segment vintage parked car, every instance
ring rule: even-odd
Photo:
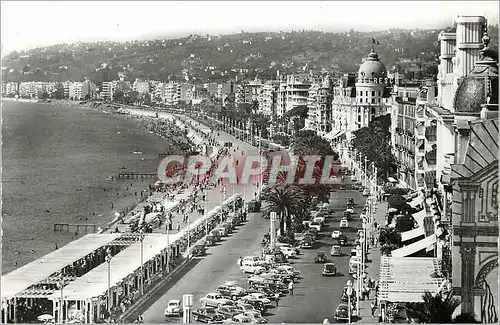
[[[216,291],[220,293],[223,297],[225,297],[229,298],[233,300],[237,300],[238,298],[247,294],[247,290],[241,287],[235,285],[229,284],[224,284],[217,287]]]
[[[243,299],[260,301],[261,302],[265,305],[263,306],[270,306],[272,303],[270,299],[266,298],[265,294],[261,293],[251,293],[243,297]]]
[[[263,317],[259,311],[253,310],[255,311],[247,311],[242,313],[242,315],[243,315],[250,318],[251,319],[253,324],[263,324],[268,322],[268,320]]]
[[[167,305],[167,307],[164,312],[165,317],[173,317],[171,316],[181,317],[183,312],[183,311],[180,300],[170,300]]]
[[[211,246],[215,244],[217,240],[216,241],[216,237],[210,234],[206,236],[205,241],[207,246]]]
[[[193,319],[195,322],[199,322],[211,324],[222,324],[223,319],[222,315],[218,314],[214,308],[206,307],[202,307],[197,309],[192,312]]]
[[[295,258],[297,255],[296,250],[293,248],[288,247],[284,246],[280,247],[279,246],[280,251],[289,259],[291,258]]]
[[[267,309],[267,308],[261,301],[249,298],[248,298],[242,297],[244,298],[240,298],[237,303],[249,304],[253,306],[256,310],[262,312],[260,313],[265,313]]]
[[[214,230],[220,231],[219,232],[221,236],[221,237],[225,237],[228,236],[229,233],[228,228],[221,226],[222,227],[218,227]]]
[[[253,305],[248,303],[238,302],[235,307],[241,312],[239,313],[243,313],[247,311],[256,311],[260,313]]]
[[[321,232],[321,227],[322,229],[321,223],[320,223],[316,221],[313,221],[309,223],[309,228],[315,229],[318,231],[316,232]]]
[[[314,262],[317,263],[325,263],[327,261],[327,257],[324,251],[319,251],[321,252],[318,252],[316,257],[315,258]]]
[[[334,319],[337,321],[349,321],[350,318],[349,315],[350,312],[352,317],[352,308],[349,308],[347,304],[341,304],[337,306],[337,307],[334,314]]]
[[[216,312],[223,316],[225,318],[231,318],[236,315],[240,313],[240,312],[235,306],[223,305],[221,306],[219,306],[216,310]]]
[[[206,253],[206,249],[205,245],[199,244],[198,244],[193,247],[192,254],[194,256],[204,256]]]
[[[302,272],[297,270],[293,267],[289,265],[281,265],[276,267],[276,270],[281,271],[287,271],[285,272],[291,273],[297,278],[302,278]]]
[[[265,271],[266,270],[265,267],[261,266],[260,263],[256,262],[245,261],[241,267],[239,269],[245,273],[257,274]]]
[[[337,237],[337,244],[341,246],[347,246],[348,244],[348,237],[345,235],[341,235],[341,237],[340,235],[338,239]]]
[[[232,300],[225,298],[219,293],[209,293],[204,297],[200,298],[199,303],[204,307],[211,306],[216,307],[224,305],[231,305],[233,304]]]
[[[301,253],[300,252],[299,248],[295,247],[290,244],[286,243],[276,243],[276,247],[280,248],[283,247],[284,247],[294,250],[297,255]]]
[[[337,272],[337,268],[335,264],[333,263],[326,263],[323,265],[323,269],[322,274],[324,276],[335,276]]]
[[[223,320],[223,323],[233,324],[242,323],[250,323],[253,321],[248,317],[241,315],[243,314],[239,314],[229,319]]]
[[[331,256],[342,256],[343,253],[342,250],[341,246],[337,245],[333,245],[331,249]]]
[[[308,249],[313,247],[316,241],[311,237],[307,237],[303,239],[301,243],[300,248],[304,249]]]

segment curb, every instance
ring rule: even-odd
[[[170,281],[173,276],[174,276],[180,271],[188,264],[193,260],[191,259],[186,259],[180,264],[171,272],[166,277],[161,280],[155,285],[147,292],[141,297],[127,310],[117,319],[117,322],[127,322],[127,319],[139,310],[144,304],[148,300],[161,289],[164,285]]]

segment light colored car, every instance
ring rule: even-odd
[[[204,307],[210,306],[217,307],[224,305],[231,305],[233,304],[232,300],[225,298],[219,293],[209,293],[204,297],[200,298],[199,303]]]
[[[270,306],[271,304],[271,300],[270,300],[267,298],[266,298],[265,294],[261,293],[251,293],[246,296],[243,297],[243,299],[246,299],[260,301],[266,306]]]
[[[287,265],[281,265],[276,268],[279,271],[283,270],[293,274],[297,277],[302,277],[302,273],[294,268],[294,267]]]
[[[263,317],[259,311],[247,311],[243,313],[241,313],[245,316],[250,318],[254,324],[261,324],[266,323],[269,321]]]
[[[175,316],[179,317],[182,316],[182,308],[180,300],[170,300],[167,305],[167,307],[164,312],[166,318],[167,317],[171,317]]]
[[[288,258],[292,258],[296,256],[297,254],[295,250],[295,249],[288,247],[279,247],[280,251]]]
[[[346,208],[346,210],[345,211],[351,214],[354,214],[354,209],[352,208]]]
[[[342,219],[340,222],[340,228],[348,228],[349,226],[348,220]]]
[[[369,196],[370,194],[370,190],[368,189],[364,189],[362,193],[363,196]]]
[[[320,223],[315,221],[313,221],[309,223],[309,228],[311,228],[315,229],[319,232],[321,231],[321,227],[322,228]]]
[[[241,314],[239,314],[229,319],[223,320],[223,323],[233,324],[242,323],[251,323],[252,321],[250,318],[245,316]]]
[[[260,311],[256,310],[254,306],[250,304],[246,303],[242,303],[240,302],[236,304],[236,308],[242,313],[249,311],[256,311],[260,313]]]
[[[245,273],[256,274],[263,272],[266,270],[265,267],[264,267],[257,262],[244,262],[240,269],[242,271]]]
[[[269,265],[271,264],[270,262],[263,259],[257,256],[247,256],[243,258],[242,263],[249,262],[253,262],[258,265],[264,266],[264,267]]]
[[[285,247],[295,250],[298,255],[300,251],[299,249],[295,247],[290,244],[286,243],[276,243],[276,247],[281,248],[281,247]]]
[[[337,239],[341,237],[340,236],[342,235],[342,232],[337,230],[334,230],[331,235],[332,240],[333,239]]]

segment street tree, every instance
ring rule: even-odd
[[[452,291],[451,291],[445,295],[438,293],[434,295],[429,292],[425,292],[423,296],[423,302],[418,302],[406,303],[406,307],[408,318],[417,318],[419,323],[452,323],[452,316],[456,308],[460,305],[460,301],[453,297]]]
[[[366,127],[361,128],[353,132],[355,137],[352,141],[353,147],[363,156],[367,157],[368,161],[373,162],[378,169],[380,175],[386,178],[396,169],[395,160],[390,143],[391,139],[390,129],[391,121],[390,115],[385,115],[377,117]]]
[[[275,212],[278,216],[280,220],[280,233],[285,235],[285,227],[287,231],[291,229],[292,217],[299,218],[301,211],[301,205],[304,198],[304,194],[302,190],[296,186],[287,184],[288,185],[277,185],[265,188],[262,193],[262,199],[266,204],[264,211],[265,215],[271,212]]]

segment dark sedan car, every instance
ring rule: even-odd
[[[203,307],[197,309],[192,312],[193,319],[194,321],[206,323],[211,324],[222,324],[223,318],[223,316],[217,313],[214,308]]]
[[[338,239],[337,237],[337,241],[338,245],[343,246],[348,246],[348,237],[345,235],[340,235]]]

